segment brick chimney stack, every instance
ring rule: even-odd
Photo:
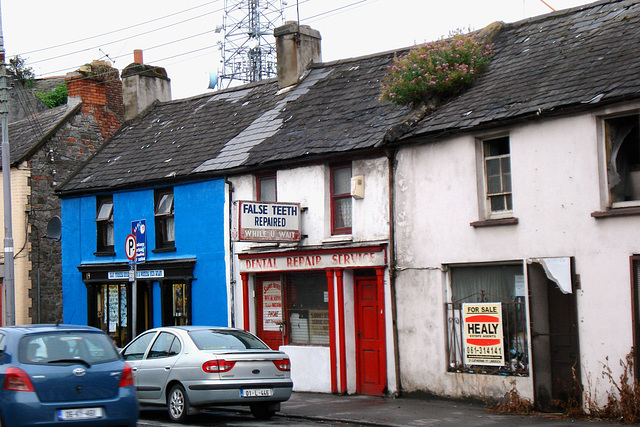
[[[321,37],[319,32],[305,25],[300,26],[296,21],[287,21],[283,26],[279,27],[274,30],[274,35],[276,39],[277,69],[279,87],[282,88],[297,84],[300,78],[305,72],[310,64],[322,62],[321,53]]]
[[[123,89],[124,111],[125,120],[130,120],[136,117],[152,104],[157,101],[171,101],[171,94],[170,81],[164,68],[144,64],[142,50],[134,50],[134,62],[126,67],[122,72]]]
[[[112,67],[108,61],[94,61],[90,64],[86,64],[75,71],[67,74],[65,78],[69,103],[82,102],[82,114],[86,116],[93,116],[96,121],[105,140],[114,134],[119,128],[123,122],[124,110],[122,91],[122,84],[118,70]]]

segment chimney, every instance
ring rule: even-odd
[[[82,114],[86,116],[93,116],[101,131],[102,136],[106,139],[115,133],[121,125],[124,111],[122,92],[122,84],[118,70],[112,67],[108,61],[93,61],[92,63],[81,66],[78,70],[67,74],[65,80],[67,86],[68,104],[72,104],[82,101]]]
[[[142,50],[134,50],[134,62],[123,69],[122,74],[124,109],[124,116],[127,121],[136,117],[152,104],[157,101],[171,101],[171,94],[170,81],[164,68],[160,67],[145,65],[143,62]]]
[[[297,84],[300,78],[308,68],[309,64],[322,61],[321,54],[321,37],[319,32],[305,25],[300,26],[296,21],[287,21],[283,26],[279,27],[274,30],[274,35],[276,39],[277,69],[279,87],[282,88]]]

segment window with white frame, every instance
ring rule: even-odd
[[[270,202],[277,202],[276,183],[276,173],[271,173],[267,174],[256,175],[257,201]]]
[[[449,267],[449,300],[446,304],[448,371],[459,372],[506,375],[528,375],[528,339],[525,300],[526,289],[522,263],[497,264]],[[482,315],[494,309],[494,330],[500,332],[497,341],[490,346],[483,342],[483,328],[491,323]],[[475,318],[466,314],[474,310],[481,315]],[[483,351],[489,356],[483,360]]]
[[[609,195],[610,205],[614,207],[635,206],[640,205],[640,114],[636,112],[634,114],[604,119],[604,132],[607,168],[607,184]]]
[[[95,219],[97,227],[97,253],[105,254],[114,252],[114,234],[113,211],[113,200],[112,196],[102,196],[97,199],[97,208],[96,219]]]
[[[346,165],[337,165],[331,167],[330,185],[331,193],[331,229],[332,235],[351,234],[352,230],[352,202],[350,193],[351,185],[351,179],[352,173],[350,164]]]
[[[156,246],[156,250],[161,249],[171,250],[175,248],[174,204],[174,198],[173,189],[163,189],[155,191],[155,212]]]
[[[502,218],[511,216],[513,208],[512,197],[510,153],[510,141],[508,136],[498,138],[486,139],[482,141],[486,203],[486,209],[488,218]]]

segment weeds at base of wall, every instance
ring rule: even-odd
[[[490,411],[497,412],[503,414],[515,414],[528,415],[534,413],[534,406],[530,399],[521,397],[514,384],[510,391],[505,394],[504,398],[494,405],[489,408]]]
[[[597,404],[597,399],[592,387],[590,377],[588,381],[590,390],[584,390],[576,374],[573,368],[573,377],[578,390],[582,392],[584,403],[580,403],[574,398],[570,398],[566,401],[553,401],[554,405],[563,410],[563,418],[585,418],[607,420],[611,420],[626,424],[633,424],[640,423],[640,382],[633,377],[634,353],[633,349],[620,363],[623,371],[618,380],[614,377],[607,358],[603,366],[602,377],[609,380],[613,388],[607,395],[607,403],[602,407]],[[532,402],[528,399],[521,397],[513,384],[511,389],[499,403],[491,407],[490,410],[498,413],[527,415],[533,413],[535,408]]]
[[[624,369],[617,382],[613,376],[609,364],[608,357],[603,369],[602,376],[610,381],[617,393],[608,393],[607,403],[600,414],[600,418],[615,420],[627,424],[634,424],[640,422],[640,384],[638,379],[634,379],[634,349],[624,359],[620,361],[620,366]]]

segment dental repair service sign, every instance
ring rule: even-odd
[[[479,304],[462,304],[463,320],[463,332],[465,364],[470,365],[479,365],[504,366],[504,352],[502,328],[502,316],[501,303],[483,303]]]

